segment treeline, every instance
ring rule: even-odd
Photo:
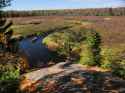
[[[94,8],[90,9],[72,9],[56,10],[40,10],[24,11],[4,11],[3,14],[5,17],[19,17],[34,16],[125,16],[125,7],[120,7],[122,8],[98,8],[92,9]]]

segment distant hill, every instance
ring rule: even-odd
[[[9,17],[19,17],[34,16],[125,16],[125,7],[121,7],[119,8],[97,8],[81,9],[70,9],[54,10],[40,10],[24,11],[4,11],[3,14],[4,16]]]

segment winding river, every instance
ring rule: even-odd
[[[34,36],[27,38],[23,39],[20,43],[19,46],[20,52],[23,56],[24,54],[26,58],[27,59],[30,66],[31,67],[41,67],[47,65],[48,62],[53,60],[53,59],[57,61],[57,60],[61,60],[62,62],[63,57],[60,59],[59,55],[57,59],[54,57],[57,57],[56,53],[53,52],[49,50],[46,46],[42,44],[42,40],[47,36],[52,33],[56,32],[57,31],[62,31],[66,29],[73,27],[71,26],[62,26],[64,27],[60,27],[52,29],[49,31],[48,31],[41,36]]]
[[[39,36],[35,37],[26,38],[21,41],[19,47],[20,45],[20,53],[24,55],[25,55],[25,56],[27,59],[30,66],[31,67],[40,67],[44,65],[49,61],[51,60],[51,56],[52,52],[42,44],[43,37],[42,36]],[[34,39],[36,38],[36,40]]]

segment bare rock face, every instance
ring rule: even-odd
[[[22,80],[20,84],[20,89],[23,91],[30,93],[123,93],[125,86],[124,84],[119,87],[115,85],[119,84],[116,82],[120,82],[120,79],[112,76],[113,75],[109,72],[105,72],[101,69],[97,67],[93,67],[89,68],[83,66],[79,64],[74,64],[63,62],[47,68],[43,68],[39,70],[35,71],[25,74],[22,76]],[[124,81],[125,83],[125,80],[123,80]]]

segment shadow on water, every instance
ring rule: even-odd
[[[23,39],[20,43],[20,52],[24,57],[24,54],[26,58],[27,58],[29,66],[33,68],[36,67],[41,67],[47,65],[48,62],[51,61],[52,61],[52,57],[56,56],[56,54],[51,51],[46,47],[42,44],[43,37],[38,36],[36,37],[32,37]]]

